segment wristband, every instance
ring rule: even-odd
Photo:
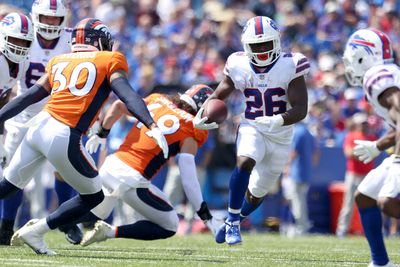
[[[101,138],[107,138],[109,134],[111,129],[108,129],[108,130],[104,128],[102,127],[104,126],[100,126],[99,132],[96,134]]]
[[[197,210],[197,215],[202,219],[200,220],[207,221],[212,219],[212,216],[205,201],[203,201],[199,210],[198,212]]]

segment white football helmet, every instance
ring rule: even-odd
[[[24,60],[28,57],[29,51],[34,38],[34,33],[32,23],[28,17],[22,14],[16,13],[10,13],[3,18],[0,22],[0,52],[13,62],[18,63]],[[15,44],[9,39],[11,37],[28,41],[28,46],[26,47]]]
[[[278,59],[281,52],[280,33],[278,28],[273,20],[267,17],[263,16],[257,16],[249,19],[243,29],[241,40],[245,51],[251,62],[253,64],[260,67],[264,67],[274,62]],[[268,41],[272,41],[272,49],[268,51],[262,52],[257,53],[252,51],[251,45],[256,44],[270,42]]]
[[[362,86],[363,78],[366,71],[373,66],[393,62],[393,57],[391,41],[386,34],[378,30],[369,28],[371,29],[362,29],[357,31],[350,36],[347,42],[343,56],[343,60],[345,67],[345,72],[348,82],[353,86]]]
[[[35,32],[41,35],[44,39],[49,40],[53,40],[61,36],[65,28],[66,22],[67,10],[64,4],[64,0],[35,0],[32,6],[32,19],[34,26]],[[47,16],[60,17],[61,21],[60,25],[50,25],[40,22],[40,15]]]

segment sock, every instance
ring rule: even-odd
[[[241,210],[240,217],[240,222],[241,222],[255,210],[260,206],[263,201],[262,199],[258,204],[254,205],[248,202],[246,198],[247,197],[244,197]]]
[[[104,199],[104,195],[102,191],[93,194],[83,195],[78,195],[69,200],[65,202],[46,218],[48,224],[51,229],[54,229],[60,226],[76,221],[86,214],[90,212],[90,210],[96,206]]]
[[[230,180],[229,189],[229,196],[228,217],[228,221],[236,221],[240,220],[240,214],[241,208],[243,201],[248,185],[250,176],[250,172],[246,171],[247,170],[242,170],[236,167],[233,172]]]
[[[4,219],[9,220],[14,222],[15,221],[17,212],[19,207],[21,206],[23,197],[23,191],[19,190],[17,193],[12,196],[2,200],[1,213],[1,219]]]
[[[67,183],[66,182],[55,179],[55,189],[58,199],[58,201],[59,205],[72,198],[75,194],[74,189]]]
[[[138,221],[135,223],[126,225],[118,226],[115,231],[115,238],[129,238],[143,240],[149,240],[164,239],[173,236],[176,232],[167,230],[156,224],[152,222],[143,220],[144,221]]]
[[[377,206],[369,208],[363,209],[359,209],[361,220],[363,227],[365,235],[369,244],[370,249],[371,253],[371,257],[374,264],[379,265],[383,265],[387,264],[389,260],[385,246],[383,237],[382,228],[382,221],[381,212]]]

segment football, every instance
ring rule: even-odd
[[[224,102],[224,101],[217,99],[212,99],[208,101],[204,107],[204,111],[202,115],[202,117],[208,117],[207,123],[213,123],[211,122],[221,123],[227,118],[228,112],[227,108]]]

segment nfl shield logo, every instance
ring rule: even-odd
[[[261,74],[263,75],[259,75],[260,80],[264,80],[265,79],[265,75]]]

